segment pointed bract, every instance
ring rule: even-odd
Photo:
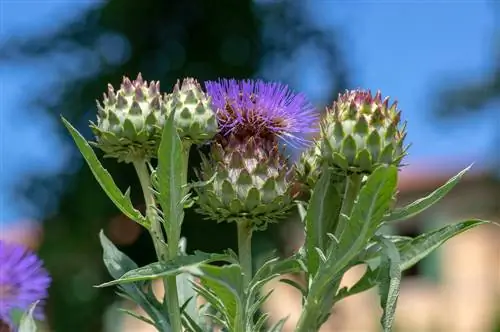
[[[192,78],[185,78],[182,82],[178,81],[174,88],[172,93],[165,96],[165,107],[166,113],[175,112],[174,121],[181,138],[196,144],[203,143],[213,138],[218,129],[216,115],[212,108],[210,100],[202,90],[198,82]]]
[[[327,108],[327,112],[321,124],[321,130],[320,141],[322,158],[327,161],[329,165],[335,167],[341,172],[370,173],[378,166],[384,164],[399,166],[406,153],[406,149],[404,145],[405,131],[405,124],[400,124],[400,112],[397,108],[396,102],[389,106],[389,97],[383,99],[379,90],[374,97],[369,90],[352,90],[340,95],[331,108]]]
[[[106,157],[116,158],[121,162],[131,162],[138,159],[150,159],[156,157],[158,147],[165,118],[162,114],[163,99],[159,92],[159,82],[151,82],[149,87],[140,74],[134,82],[124,76],[119,90],[115,92],[114,88],[108,84],[108,93],[104,95],[102,107],[98,102],[97,109],[97,125],[93,124],[90,125],[96,137],[96,141],[93,145],[98,147],[104,151]]]

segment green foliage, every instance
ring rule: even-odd
[[[446,195],[461,179],[464,175],[472,166],[469,166],[447,181],[444,185],[437,189],[427,196],[416,201],[402,208],[398,208],[391,212],[388,216],[384,218],[384,222],[389,222],[400,221],[405,220],[414,216],[424,211],[436,203]]]
[[[143,224],[145,223],[145,218],[141,215],[139,211],[134,208],[130,199],[129,190],[127,190],[124,195],[119,188],[118,188],[109,172],[101,164],[92,148],[85,139],[66,119],[62,118],[64,124],[70,133],[82,155],[90,168],[95,178],[101,186],[101,187],[119,210],[131,219]]]
[[[18,331],[19,332],[36,332],[37,330],[37,326],[34,318],[33,317],[34,311],[37,305],[38,305],[38,301],[34,303],[33,303],[26,312],[22,315],[19,326]]]

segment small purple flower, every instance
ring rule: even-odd
[[[3,241],[0,240],[0,320],[7,324],[13,329],[14,325],[11,316],[12,310],[16,309],[25,312],[35,301],[41,301],[34,310],[34,318],[40,320],[44,318],[42,307],[41,305],[48,295],[48,289],[51,279],[47,271],[42,265],[42,261],[33,253],[26,248],[20,245]]]
[[[231,134],[243,139],[253,136],[272,139],[278,137],[293,145],[297,143],[302,144],[307,142],[306,136],[317,132],[318,114],[303,94],[295,94],[285,85],[274,82],[266,82],[259,80],[245,80],[239,81],[232,79],[221,79],[217,81],[209,81],[205,83],[207,93],[212,99],[212,104],[217,110],[217,117],[219,124],[220,134],[225,137]]]

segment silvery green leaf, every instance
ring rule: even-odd
[[[315,275],[321,263],[316,248],[324,250],[327,248],[328,238],[326,234],[334,232],[341,205],[341,198],[336,189],[332,184],[332,170],[325,168],[322,174],[314,188],[307,211],[306,218],[306,236],[305,243],[308,272],[311,275]]]
[[[115,280],[101,284],[95,287],[106,287],[119,284],[121,285],[139,281],[152,280],[169,276],[175,276],[185,272],[193,271],[191,270],[200,264],[218,261],[234,262],[231,256],[224,254],[212,254],[200,252],[199,251],[192,255],[179,256],[172,260],[164,262],[157,262],[149,264],[145,266],[134,269],[127,272]]]
[[[408,241],[394,242],[400,253],[400,267],[402,271],[407,270],[430,254],[432,252],[443,244],[448,240],[468,230],[487,223],[487,221],[474,219],[448,225],[441,228],[421,235]],[[367,270],[360,280],[349,289],[345,288],[341,289],[337,295],[336,302],[344,298],[361,292],[369,289],[377,285],[380,280],[380,257],[374,257],[366,261],[368,265]]]
[[[239,327],[243,326],[247,326],[247,321],[254,318],[248,316],[245,310],[244,301],[245,297],[244,293],[241,267],[237,264],[233,264],[222,266],[214,266],[206,264],[197,264],[186,268],[185,271],[200,279],[200,283],[196,288],[199,294],[204,297],[217,312],[221,314],[221,317],[217,317],[220,323],[230,331],[233,331]],[[240,326],[234,325],[238,322]]]
[[[144,225],[146,221],[145,217],[137,210],[133,206],[127,191],[124,195],[117,186],[109,173],[101,164],[92,148],[85,139],[66,119],[62,118],[64,124],[70,133],[82,155],[86,161],[96,179],[110,199],[111,199],[118,209],[129,218],[139,223]]]
[[[181,202],[185,196],[183,186],[185,181],[184,176],[187,169],[187,161],[184,155],[183,150],[182,142],[177,132],[174,121],[175,112],[171,112],[166,121],[163,130],[158,152],[158,165],[156,173],[156,180],[158,195],[158,200],[163,212],[164,217],[166,224],[167,237],[177,235],[171,234],[171,230],[176,229],[180,232],[180,226],[183,220],[184,210]],[[170,225],[174,225],[172,229]]]
[[[470,169],[472,165],[471,165],[460,172],[449,180],[442,186],[427,196],[417,200],[414,202],[402,208],[396,209],[384,218],[384,222],[392,222],[405,220],[414,216],[422,212],[430,207],[436,203],[448,193],[461,179],[466,172]]]
[[[19,326],[19,332],[36,332],[37,330],[37,326],[35,321],[33,317],[34,311],[39,301],[36,301],[36,302],[30,305],[29,309],[25,312],[21,318]]]
[[[399,296],[400,286],[402,274],[400,264],[400,254],[394,243],[383,237],[379,237],[382,247],[382,253],[379,278],[380,278],[379,287],[380,302],[383,310],[381,321],[382,326],[385,332],[390,332],[392,328],[397,302]]]
[[[340,236],[338,244],[332,243],[335,247],[330,250],[332,256],[328,259],[333,268],[324,268],[331,274],[336,274],[347,266],[356,256],[360,254],[365,246],[374,235],[377,228],[381,223],[384,215],[390,207],[397,184],[397,168],[393,166],[380,166],[369,176],[365,184],[361,189],[357,199],[353,207],[352,213],[346,226],[344,231]]]
[[[151,284],[147,284],[143,281],[119,285],[120,290],[123,292],[122,296],[126,297],[140,306],[154,322],[158,330],[165,332],[171,331],[167,316],[164,312],[162,305],[151,292]],[[120,251],[116,247],[104,234],[102,230],[99,234],[100,241],[103,248],[103,258],[106,268],[113,278],[119,278],[131,270],[137,269],[137,265],[126,255]]]

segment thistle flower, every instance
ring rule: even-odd
[[[97,124],[91,123],[91,128],[96,137],[96,142],[91,143],[102,149],[107,157],[117,158],[118,161],[131,162],[137,159],[149,159],[156,156],[162,128],[164,123],[166,111],[163,105],[163,100],[159,91],[160,83],[152,81],[148,85],[139,72],[137,79],[132,81],[125,76],[119,90],[115,92],[114,87],[108,84],[108,93],[104,95],[102,104],[97,100]]]
[[[215,113],[212,109],[210,98],[207,97],[196,80],[191,78],[185,78],[182,82],[178,81],[174,88],[174,90],[171,94],[165,95],[165,106],[168,112],[174,111],[175,115],[174,119],[181,138],[186,139],[194,143],[201,143],[213,138],[217,131],[218,127]]]
[[[219,131],[208,158],[204,158],[199,176],[202,180],[207,181],[215,175],[214,180],[205,186],[198,188],[200,212],[217,221],[233,221],[250,220],[254,228],[262,229],[270,222],[275,222],[286,215],[292,205],[292,189],[294,173],[278,144],[279,137],[290,143],[305,144],[304,136],[315,131],[314,126],[317,117],[313,109],[303,96],[293,94],[285,85],[255,81],[220,80],[219,82],[206,82],[207,93],[211,98],[216,111],[219,127]]]
[[[212,99],[212,103],[217,112],[220,134],[225,137],[233,135],[243,140],[248,137],[258,137],[266,139],[277,137],[292,145],[308,143],[305,136],[317,132],[316,124],[318,119],[316,111],[302,94],[295,94],[285,85],[278,83],[270,83],[261,81],[245,80],[240,81],[223,79],[216,81],[205,82],[207,93]]]
[[[323,154],[330,164],[343,172],[370,173],[378,166],[382,164],[387,164],[399,166],[402,159],[406,154],[406,149],[403,145],[406,134],[405,129],[406,124],[400,125],[400,112],[395,101],[389,107],[389,97],[383,99],[379,90],[374,97],[369,90],[352,90],[340,95],[331,108],[327,108],[327,112],[322,124],[321,139]]]
[[[25,311],[36,301],[43,301],[47,298],[48,294],[47,290],[50,284],[51,280],[48,273],[42,266],[42,261],[35,254],[30,252],[21,245],[9,243],[0,240],[0,319],[14,330],[14,323],[11,316],[13,310]],[[44,318],[42,308],[39,303],[35,309],[34,317],[40,320]]]

